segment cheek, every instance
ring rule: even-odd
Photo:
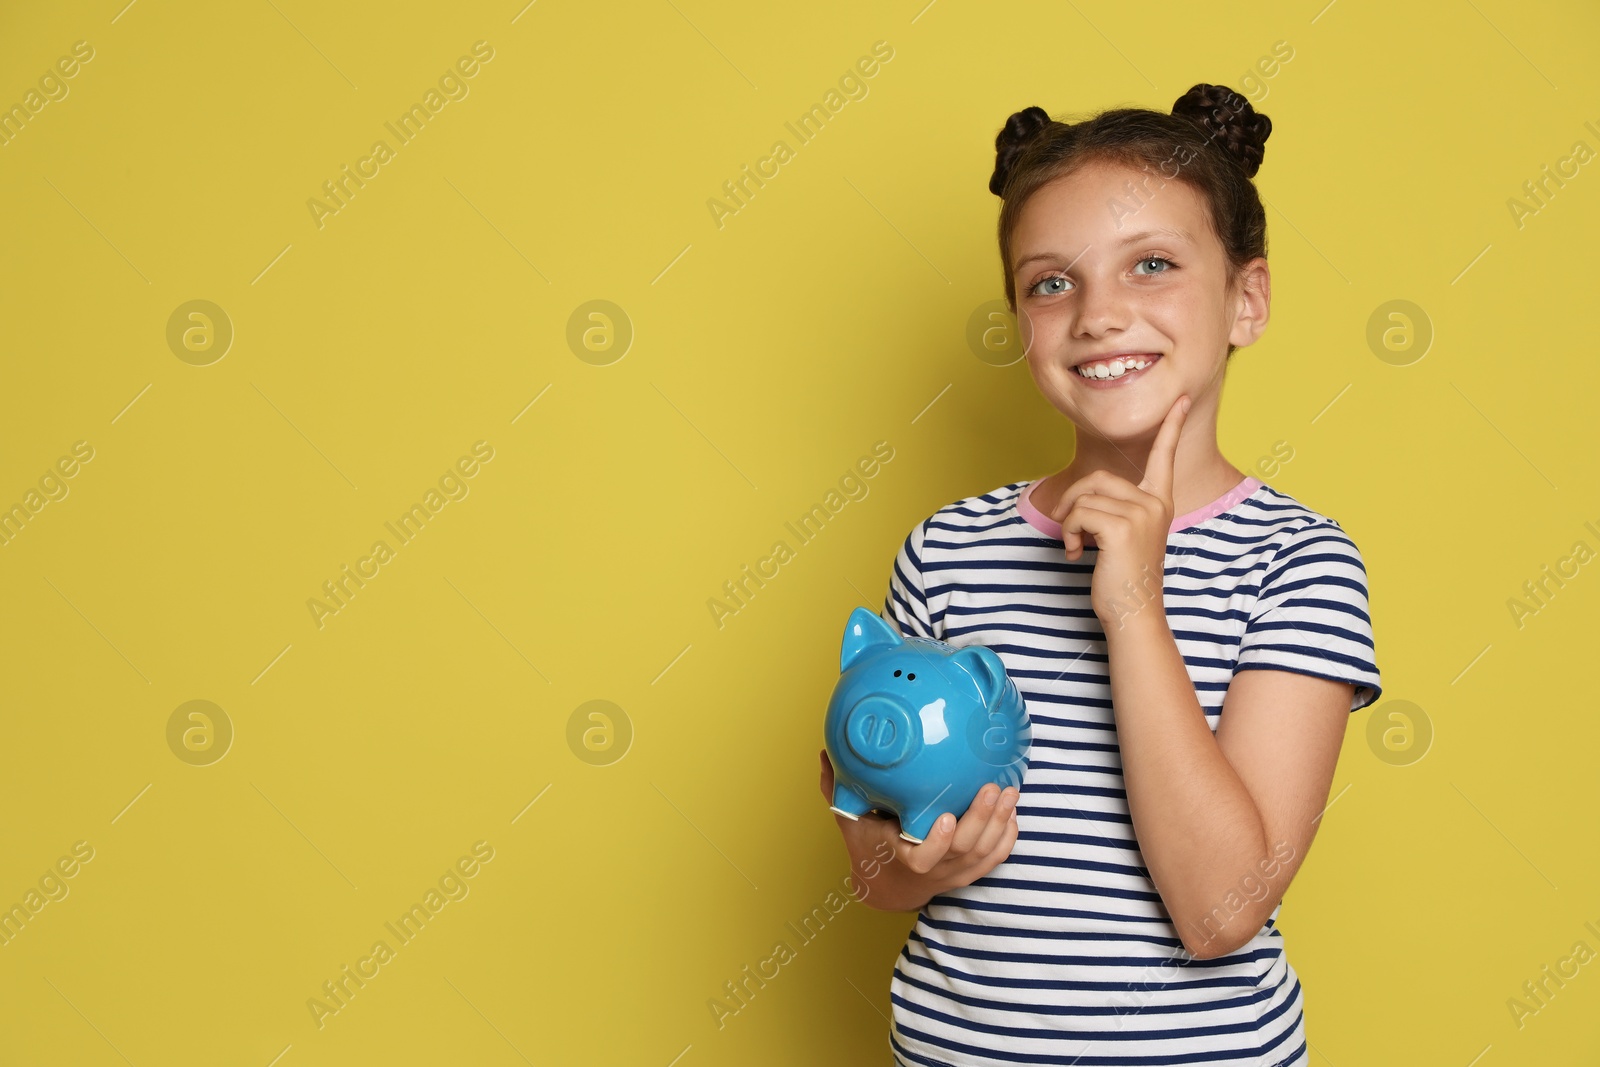
[[[1064,414],[1067,410],[1063,405],[1068,403],[1073,389],[1071,379],[1075,373],[1064,366],[1061,361],[1047,353],[1037,353],[1027,357],[1025,361],[1031,378],[1038,393]]]
[[[1032,353],[1037,333],[1036,327],[1033,317],[1023,305],[1019,304],[1015,315],[1019,342],[1024,355],[1028,356]]]
[[[1049,394],[1046,378],[1047,371],[1041,365],[1041,361],[1038,357],[1030,355],[1024,359],[1030,376],[1038,390],[1045,395]]]
[[[1028,309],[1020,305],[1016,317],[1018,338],[1023,356],[1036,383],[1043,390],[1050,380],[1059,376],[1060,353],[1068,326],[1058,311],[1050,307]]]
[[[1066,311],[1064,304],[1031,306],[1019,302],[1016,314],[1018,337],[1023,353],[1031,359],[1036,355],[1043,355],[1063,342],[1068,325],[1065,319]]]
[[[1175,300],[1145,305],[1140,317],[1152,345],[1160,346],[1170,353],[1181,351],[1193,347],[1205,347],[1199,336],[1212,330],[1211,318],[1197,319],[1196,314],[1209,315],[1209,311],[1204,312]]]
[[[1165,335],[1191,319],[1196,310],[1191,294],[1173,286],[1165,292],[1145,294],[1145,298],[1138,306],[1139,315],[1146,323],[1155,327]]]

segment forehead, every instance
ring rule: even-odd
[[[1115,164],[1096,162],[1041,186],[1024,205],[1011,240],[1014,263],[1045,252],[1079,253],[1086,249],[1115,251],[1136,235],[1151,234],[1143,239],[1171,243],[1185,239],[1187,244],[1203,244],[1212,232],[1209,215],[1201,194],[1185,181],[1163,179],[1159,174]]]

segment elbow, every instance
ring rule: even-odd
[[[1217,913],[1202,915],[1198,921],[1188,921],[1178,924],[1182,944],[1186,952],[1195,959],[1208,960],[1228,955],[1237,951],[1252,940],[1260,925],[1250,926],[1248,917],[1242,913],[1236,914],[1219,923]]]
[[[1248,938],[1242,941],[1236,938],[1223,936],[1219,935],[1205,939],[1184,939],[1184,947],[1191,957],[1198,960],[1209,960],[1228,955],[1236,951],[1248,942]]]

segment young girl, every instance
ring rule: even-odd
[[[964,814],[948,813],[921,845],[901,840],[893,816],[836,817],[856,870],[895,850],[866,883],[864,900],[876,908],[920,912],[893,970],[891,1044],[896,1064],[1271,1067],[1308,1064],[1302,989],[1275,924],[1282,897],[1305,857],[1326,804],[1348,716],[1380,695],[1362,555],[1339,524],[1235,467],[1219,452],[1215,429],[1228,357],[1261,337],[1271,306],[1263,208],[1253,184],[1271,122],[1230,89],[1201,83],[1176,100],[1171,113],[1118,108],[1076,124],[1056,122],[1036,106],[1012,115],[999,135],[991,191],[1002,197],[998,236],[1006,287],[1035,385],[1076,427],[1076,455],[1063,471],[950,503],[911,530],[895,560],[883,616],[902,632],[994,649],[1026,699],[1035,738],[1021,791],[986,786]],[[832,768],[822,754],[822,793],[832,797]]]

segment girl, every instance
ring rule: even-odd
[[[1005,285],[1035,385],[1076,427],[1076,455],[1063,471],[950,503],[911,530],[896,556],[883,615],[903,633],[993,648],[1026,699],[1035,737],[1021,791],[986,786],[962,816],[947,812],[921,845],[901,840],[893,816],[836,817],[854,864],[895,851],[865,884],[871,906],[919,913],[893,971],[891,1044],[896,1064],[1273,1067],[1308,1064],[1301,987],[1275,923],[1282,897],[1305,857],[1326,803],[1348,716],[1380,695],[1362,556],[1341,525],[1233,466],[1217,449],[1216,424],[1228,358],[1262,336],[1271,306],[1263,208],[1252,182],[1272,124],[1227,87],[1197,84],[1175,102],[1171,113],[1117,108],[1076,124],[1056,122],[1036,106],[1012,115],[999,135],[991,191],[1003,198],[998,230]],[[833,770],[823,752],[821,790],[831,799]]]

